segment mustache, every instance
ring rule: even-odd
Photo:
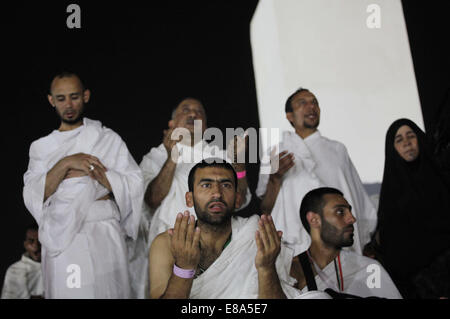
[[[349,226],[344,228],[344,231],[350,231],[348,230],[354,231],[354,226],[352,225]]]
[[[212,203],[216,203],[220,202],[221,203],[226,207],[228,207],[228,205],[221,199],[214,199],[210,201],[209,201],[206,206],[207,207],[209,207]]]

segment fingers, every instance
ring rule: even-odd
[[[178,240],[178,236],[181,223],[183,216],[183,214],[179,213],[178,213],[176,217],[176,219],[173,230],[174,239]]]
[[[185,245],[187,247],[193,246],[192,245],[195,229],[195,219],[193,215],[192,215],[190,216],[189,217],[189,224],[187,225],[187,229]]]
[[[294,155],[291,153],[290,153],[279,160],[279,164],[278,173],[283,174],[289,170],[289,169],[295,165],[294,159]],[[281,156],[281,153],[280,154]]]
[[[199,248],[200,236],[200,228],[198,227],[195,228],[194,237],[192,243],[192,247],[195,248]]]
[[[278,246],[279,242],[277,231],[273,222],[273,220],[271,216],[264,217],[266,217],[264,220],[264,225],[267,237],[268,242],[270,246],[270,247],[274,247]]]
[[[266,234],[266,229],[264,225],[266,217],[264,214],[263,214],[260,219],[259,224],[258,231],[259,229],[259,234],[262,244],[262,250],[265,251],[269,249],[270,245],[267,233]]]
[[[186,240],[187,229],[189,217],[189,211],[185,211],[182,218],[180,225],[179,231],[177,236],[181,243],[184,243]]]
[[[255,235],[255,239],[257,247],[257,251],[259,252],[263,251],[264,248],[263,245],[259,231],[260,230],[257,230]]]
[[[269,250],[277,250],[280,245],[281,241],[282,233],[281,231],[277,231],[275,225],[271,216],[262,215],[259,224],[259,228],[257,236],[257,245],[260,244],[261,249],[268,251]],[[258,239],[260,242],[258,244]]]
[[[88,160],[91,165],[95,165],[101,168],[105,171],[107,171],[107,169],[101,162],[97,157],[90,155],[89,156],[89,160]]]

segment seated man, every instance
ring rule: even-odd
[[[350,251],[341,249],[353,245],[354,228],[353,224],[357,221],[351,212],[352,208],[338,189],[325,187],[315,189],[307,193],[302,201],[300,209],[300,218],[304,227],[311,236],[311,245],[308,250],[300,254],[301,250],[295,252],[290,273],[298,281],[295,287],[305,292],[311,290],[318,290],[323,291],[329,288],[337,292],[362,297],[374,296],[388,298],[402,298],[399,292],[388,274],[378,262]]]
[[[194,209],[186,207],[185,195],[188,190],[188,175],[193,166],[204,158],[215,157],[225,157],[224,151],[209,144],[202,138],[207,126],[207,119],[205,109],[199,100],[192,98],[184,98],[173,111],[171,119],[168,123],[168,129],[164,131],[163,142],[157,147],[152,148],[149,153],[144,156],[140,166],[143,172],[145,193],[144,198],[146,209],[152,216],[148,238],[150,244],[157,235],[167,230],[174,224],[177,212],[189,210],[191,214],[195,215]],[[246,207],[251,199],[251,194],[248,188],[245,173],[245,164],[234,160],[233,167],[238,172],[238,190],[243,200],[239,209]],[[179,138],[173,137],[179,133],[188,133]],[[236,149],[235,156],[239,153],[239,149]],[[236,142],[235,147],[240,144]],[[228,150],[231,151],[230,144]]]
[[[44,292],[41,267],[41,246],[38,237],[38,225],[34,223],[26,228],[24,247],[26,252],[22,256],[21,260],[18,261],[10,266],[7,271],[5,277],[1,297],[3,299],[34,299],[43,298]]]
[[[232,165],[219,159],[214,162],[210,159],[196,164],[190,172],[188,180],[189,190],[185,195],[187,206],[195,208],[197,220],[186,211],[177,215],[174,227],[156,237],[151,246],[149,257],[150,281],[150,298],[174,298],[178,299],[189,298],[228,298],[236,299],[249,298],[292,298],[299,296],[299,291],[293,287],[294,281],[288,274],[291,261],[286,246],[279,247],[280,235],[276,231],[272,221],[267,216],[260,220],[256,214],[248,218],[232,217],[235,208],[239,206],[241,198],[237,188],[237,177]],[[273,262],[279,251],[281,255]]]

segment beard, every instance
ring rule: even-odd
[[[194,206],[196,214],[198,219],[204,223],[213,226],[221,226],[227,224],[231,218],[234,210],[233,208],[229,208],[227,204],[223,201],[219,199],[220,200],[212,200],[207,203],[202,209],[194,197]],[[226,209],[224,213],[209,213],[207,207],[214,202],[219,202],[225,205]],[[234,202],[233,205],[234,208]]]
[[[355,234],[351,233],[346,232],[350,227],[345,228],[340,231],[334,226],[329,223],[322,218],[322,227],[321,231],[320,236],[323,242],[327,245],[334,248],[339,249],[343,247],[348,247],[353,245],[354,241],[353,236]],[[348,233],[347,237],[345,235]]]
[[[318,120],[315,123],[311,124],[310,124],[305,121],[304,122],[303,124],[305,128],[310,129],[315,129],[319,126],[320,122],[320,119],[316,119]]]
[[[79,122],[83,119],[84,115],[84,104],[80,109],[76,117],[69,119],[64,118],[63,114],[61,114],[55,107],[55,110],[57,114],[61,121],[62,122],[70,125],[75,124]]]

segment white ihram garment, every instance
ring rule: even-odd
[[[389,275],[381,265],[376,260],[363,256],[357,254],[353,252],[341,250],[340,255],[340,259],[342,271],[344,290],[341,292],[361,297],[369,297],[373,296],[392,299],[402,299],[402,297]],[[334,262],[330,262],[325,268],[320,271],[320,275],[315,276],[316,285],[319,291],[323,291],[329,287],[338,293],[340,291],[335,270]],[[305,293],[309,290],[305,286],[301,293]]]
[[[304,252],[311,244],[311,238],[302,225],[299,214],[300,206],[304,195],[311,190],[320,187],[333,187],[343,192],[345,198],[352,207],[352,212],[356,218],[354,237],[354,245],[350,248],[358,253],[362,252],[364,245],[369,241],[371,232],[375,229],[377,218],[376,211],[370,199],[365,190],[357,172],[353,165],[345,147],[342,143],[330,140],[322,136],[318,130],[304,140],[294,132],[285,131],[282,136],[282,142],[278,145],[280,153],[286,150],[294,154],[295,165],[283,176],[283,182],[271,214],[278,230],[283,230],[283,239],[287,242],[301,247]],[[260,198],[265,194],[270,174],[264,174],[260,173],[256,193]]]
[[[255,260],[257,249],[255,238],[255,234],[258,227],[259,216],[254,215],[249,218],[235,217],[232,218],[232,237],[230,242],[210,267],[198,277],[194,279],[190,295],[191,299],[258,299],[258,274],[255,265]],[[295,279],[289,276],[289,272],[292,260],[293,251],[289,248],[282,245],[281,251],[276,262],[276,267],[281,286],[287,298],[295,298],[300,296],[300,291],[294,288]]]
[[[30,159],[28,169],[24,176],[24,188],[23,192],[25,204],[36,220],[39,226],[39,238],[42,245],[42,264],[45,294],[45,298],[130,298],[130,292],[127,249],[125,242],[126,236],[136,239],[141,212],[141,207],[143,196],[143,185],[142,174],[121,138],[110,129],[103,127],[100,122],[84,118],[82,126],[74,130],[61,132],[56,130],[47,136],[33,142],[30,148]],[[108,190],[88,176],[66,179],[62,181],[55,192],[43,203],[44,197],[46,174],[61,158],[78,153],[86,153],[97,157],[107,169],[106,174],[113,191],[114,200],[95,200],[108,194]]]
[[[7,271],[5,277],[1,297],[3,299],[28,299],[34,296],[39,296],[43,297],[44,292],[41,267],[41,263],[35,261],[23,254],[20,260],[10,266]]]

